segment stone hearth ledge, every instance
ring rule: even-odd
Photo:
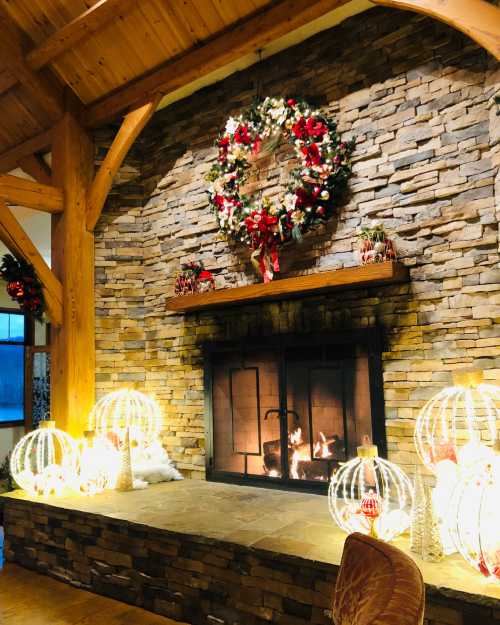
[[[31,496],[22,491],[16,491],[2,495],[0,505],[8,505],[9,501],[30,502],[57,510],[74,511],[140,526],[145,526],[174,534],[188,535],[191,541],[232,543],[246,547],[305,559],[335,566],[339,565],[346,535],[335,526],[329,514],[326,496],[191,480],[153,485],[144,490],[125,492],[111,491],[88,498],[84,497],[44,498]],[[436,595],[500,610],[500,584],[489,582],[473,571],[459,555],[450,556],[437,563],[424,562],[409,551],[409,536],[402,536],[393,543],[413,558],[422,571],[428,595]],[[6,523],[5,532],[9,537],[9,527]]]

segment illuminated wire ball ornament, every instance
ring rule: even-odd
[[[160,431],[161,413],[160,408],[156,401],[141,392],[131,389],[121,389],[106,395],[95,404],[89,416],[89,430],[95,431],[97,436],[105,436],[117,446],[123,439],[127,428],[130,433],[130,438],[132,446],[145,446],[155,441]]]
[[[473,471],[467,473],[457,484],[452,495],[450,508],[452,519],[450,526],[450,533],[456,548],[469,564],[485,576],[500,582],[500,443],[496,441],[492,460],[486,464],[480,465]]]
[[[108,439],[102,436],[96,436],[94,431],[85,431],[83,439],[77,442],[76,473],[74,487],[76,492],[85,495],[95,495],[107,489],[115,489],[120,467],[120,456],[119,452]]]
[[[453,378],[454,386],[443,389],[428,401],[418,416],[415,431],[415,444],[420,458],[425,466],[435,473],[437,463],[447,460],[457,463],[460,448],[462,448],[463,464],[468,462],[467,456],[470,456],[472,466],[482,457],[481,450],[485,451],[485,443],[493,446],[497,438],[497,432],[500,421],[500,386],[484,383],[482,372],[472,373],[456,373]]]
[[[409,478],[396,464],[379,457],[377,447],[370,444],[369,438],[365,436],[363,444],[357,448],[357,457],[342,465],[330,482],[328,499],[330,512],[337,525],[347,533],[358,532],[368,534],[388,542],[409,528],[410,522],[410,515],[413,499],[413,489]]]
[[[52,495],[61,496],[70,492],[75,479],[76,457],[75,441],[70,435],[56,428],[54,421],[42,421],[38,429],[29,433],[20,440],[13,450],[10,461],[11,473],[16,483],[30,494],[46,496]]]

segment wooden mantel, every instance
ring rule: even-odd
[[[302,297],[309,294],[325,292],[335,289],[344,289],[391,284],[407,281],[409,277],[408,269],[401,263],[390,261],[386,262],[336,270],[274,281],[268,284],[255,284],[241,287],[218,290],[205,293],[174,297],[167,299],[167,310],[178,312],[189,312],[273,300]]]

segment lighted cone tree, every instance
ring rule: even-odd
[[[388,542],[409,528],[413,496],[413,488],[407,475],[395,464],[379,457],[377,447],[371,444],[367,436],[362,444],[357,450],[357,457],[344,464],[332,478],[329,489],[329,504],[331,515],[339,527],[348,533],[359,532],[377,537]]]
[[[491,448],[497,439],[497,429],[500,418],[500,387],[483,383],[483,376],[481,372],[459,373],[454,375],[454,386],[443,389],[428,401],[418,416],[415,432],[415,442],[418,454],[426,467],[435,472],[439,462],[447,460],[454,462],[460,461],[474,466],[477,461],[487,460],[489,455],[485,442]],[[458,458],[461,449],[462,458]]]
[[[31,432],[22,438],[15,447],[12,453],[10,462],[11,474],[18,485],[32,495],[58,496],[70,493],[76,478],[76,444],[70,435],[56,428],[54,421],[42,421],[38,429]]]

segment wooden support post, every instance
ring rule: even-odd
[[[94,236],[86,230],[86,199],[93,173],[93,143],[71,113],[66,112],[55,128],[52,158],[52,172],[54,183],[62,188],[64,197],[64,212],[53,216],[52,239],[52,269],[63,285],[63,325],[52,332],[51,389],[51,415],[60,427],[73,435],[80,436],[86,428],[87,417],[95,399],[95,316],[94,293]]]

